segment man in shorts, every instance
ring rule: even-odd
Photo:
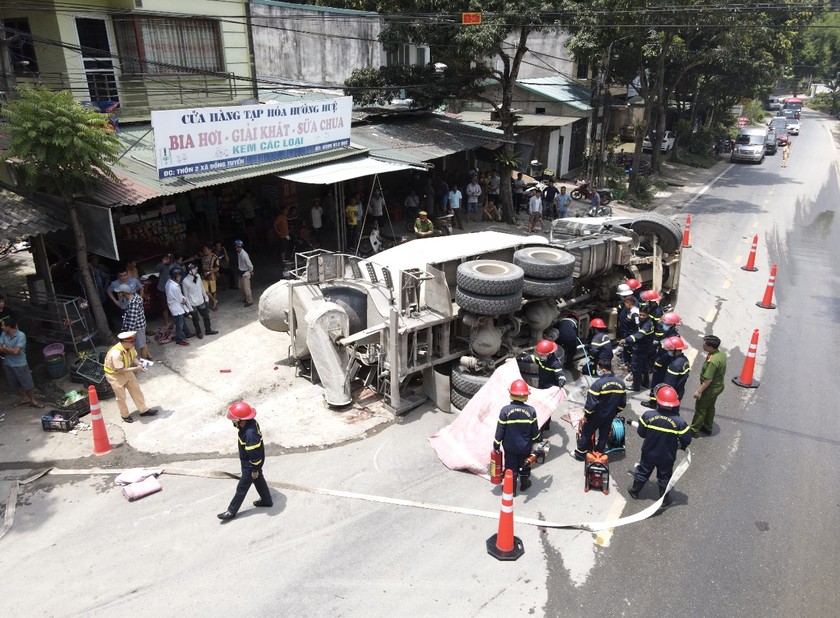
[[[36,400],[33,379],[26,357],[26,335],[17,328],[17,320],[13,317],[7,317],[2,324],[2,334],[0,334],[0,354],[4,355],[3,367],[10,390],[18,392],[20,399],[16,405],[28,405],[34,408],[44,408],[44,404]]]

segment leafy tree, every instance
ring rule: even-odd
[[[66,204],[76,243],[77,258],[84,288],[99,331],[103,334],[111,332],[88,267],[86,235],[77,212],[77,198],[90,194],[99,179],[117,179],[110,167],[116,163],[120,150],[120,141],[106,129],[107,116],[77,104],[69,91],[53,92],[43,89],[20,88],[19,98],[3,105],[3,112],[7,119],[6,131],[9,141],[8,153],[21,161],[20,169],[23,173],[26,185],[60,195]]]
[[[529,35],[541,26],[555,24],[566,0],[424,0],[413,2],[411,15],[406,15],[404,2],[396,0],[379,0],[375,9],[386,17],[386,25],[379,38],[388,50],[409,42],[430,45],[434,62],[443,64],[447,67],[442,76],[432,75],[430,66],[421,74],[405,74],[380,72],[390,93],[398,86],[406,86],[407,94],[420,91],[412,97],[430,106],[437,105],[450,95],[484,101],[492,107],[498,116],[505,141],[497,160],[502,178],[508,178],[514,161],[515,116],[513,112],[513,90],[527,46]],[[512,197],[510,183],[504,181],[501,186],[504,218],[510,222],[513,218]],[[461,12],[481,12],[482,22],[477,25],[461,25]],[[499,85],[495,95],[490,97],[484,87],[493,82]],[[377,78],[367,75],[366,87],[377,83]]]

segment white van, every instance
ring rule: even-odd
[[[751,161],[761,163],[765,158],[768,131],[767,127],[759,126],[741,128],[736,138],[734,147],[731,154],[731,161]]]

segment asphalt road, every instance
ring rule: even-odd
[[[693,464],[676,489],[676,505],[657,517],[599,534],[516,525],[526,552],[517,562],[501,563],[486,555],[485,540],[496,531],[497,519],[287,489],[276,493],[273,509],[244,508],[235,521],[220,526],[215,514],[227,507],[235,482],[164,474],[162,493],[134,503],[123,500],[107,474],[55,477],[25,492],[18,505],[14,528],[0,543],[0,615],[101,616],[224,616],[248,614],[312,616],[833,616],[838,602],[838,426],[834,420],[832,343],[838,341],[837,232],[833,225],[833,205],[838,202],[837,158],[827,121],[805,114],[788,168],[780,169],[780,156],[770,157],[761,165],[729,165],[706,192],[677,215],[692,214],[692,248],[685,252],[679,311],[687,326],[681,330],[696,351],[705,332],[719,334],[729,358],[729,375],[739,374],[753,328],[760,332],[756,377],[762,386],[751,391],[729,383],[719,402],[714,435],[692,445]],[[426,439],[454,417],[423,407],[375,436],[336,448],[269,457],[265,470],[269,480],[499,513],[500,495],[475,475],[446,471],[432,454]],[[626,500],[627,471],[637,456],[640,440],[631,435],[626,456],[612,460],[613,490],[609,496],[583,492],[580,466],[567,457],[570,431],[561,423],[555,427],[549,461],[535,471],[535,487],[515,501],[516,516],[555,521],[599,521],[637,512],[652,502],[656,488],[650,482],[640,501]],[[236,471],[235,436],[231,427],[229,459],[184,462],[183,467]],[[758,309],[772,263],[779,263],[776,310]],[[741,271],[754,233],[759,235],[758,273]],[[702,358],[695,359],[690,386],[696,385]],[[687,402],[683,414],[690,419],[694,404]],[[24,475],[5,470],[5,479]]]
[[[805,112],[788,167],[781,169],[781,156],[767,157],[763,164],[735,164],[684,211],[692,215],[692,248],[686,251],[679,311],[690,327],[689,343],[698,348],[702,333],[718,334],[727,352],[729,375],[739,375],[753,329],[760,330],[755,391],[729,384],[720,398],[713,436],[697,439],[692,447],[694,462],[676,493],[678,505],[661,515],[617,531],[609,548],[601,554],[585,586],[574,587],[560,577],[549,588],[548,615],[570,615],[570,606],[581,616],[833,616],[837,616],[840,537],[840,427],[837,422],[836,342],[840,339],[840,307],[837,266],[840,249],[840,231],[833,221],[838,200],[837,149],[830,130],[837,122]],[[758,309],[773,263],[779,264],[775,310]],[[759,236],[758,273],[742,271],[754,233]],[[698,383],[702,353],[693,366],[689,391]],[[694,406],[689,402],[682,413],[690,420]]]

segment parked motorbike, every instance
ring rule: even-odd
[[[578,181],[577,186],[569,193],[573,200],[586,200],[591,199],[593,191],[588,180]],[[604,205],[609,204],[613,199],[613,195],[611,189],[606,188],[596,189],[601,198],[601,204]]]

